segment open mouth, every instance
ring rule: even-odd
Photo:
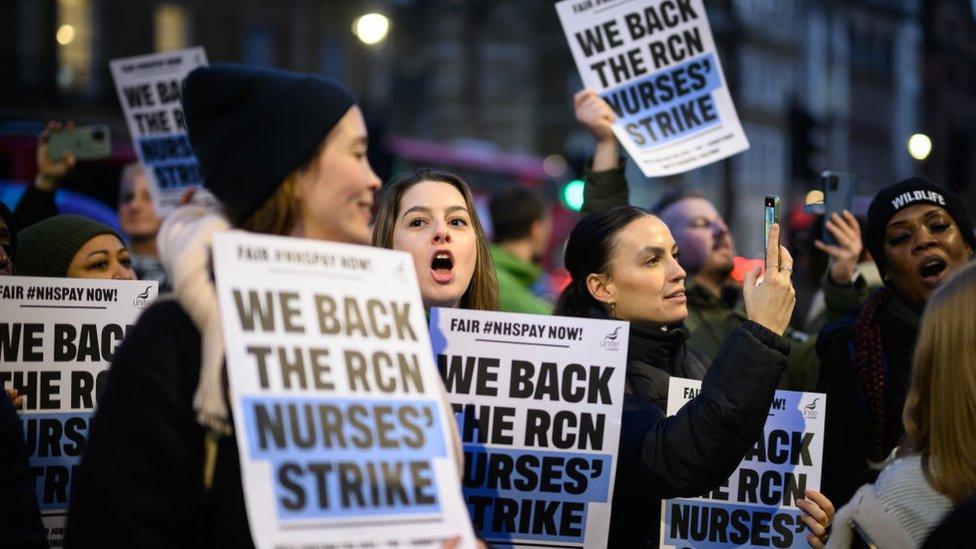
[[[433,256],[431,263],[431,271],[436,282],[444,284],[449,283],[454,279],[453,269],[454,265],[453,255],[449,252],[445,251],[437,251]]]
[[[938,283],[943,278],[948,265],[944,259],[937,257],[933,257],[923,260],[919,269],[919,274],[924,281],[931,284]]]

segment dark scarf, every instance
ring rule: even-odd
[[[904,333],[905,340],[910,337],[912,347],[917,336],[921,315],[898,298],[887,286],[875,292],[865,303],[855,321],[854,330],[855,370],[866,399],[871,425],[871,460],[878,462],[884,460],[885,418],[884,403],[889,374],[886,355],[881,332],[881,317],[886,316],[897,323],[899,331]]]

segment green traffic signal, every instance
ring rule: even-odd
[[[585,182],[579,179],[575,179],[565,184],[562,189],[562,200],[566,207],[573,211],[580,211],[584,201],[584,192]]]

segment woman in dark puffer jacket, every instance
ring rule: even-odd
[[[777,225],[770,232],[771,249],[766,254],[771,259],[761,284],[756,283],[759,272],[748,273],[743,295],[749,319],[731,334],[703,377],[702,392],[672,417],[665,417],[661,406],[666,403],[669,376],[692,376],[706,369],[700,360],[686,352],[682,322],[687,315],[684,287],[685,273],[678,263],[676,244],[664,222],[640,208],[621,206],[588,215],[577,224],[567,244],[565,263],[573,278],[556,306],[556,314],[595,318],[614,318],[631,322],[626,389],[609,543],[611,547],[658,546],[660,502],[662,498],[699,496],[724,482],[760,437],[775,390],[786,367],[789,344],[781,335],[788,324],[795,299],[790,277],[793,262],[786,248],[777,248],[779,230]],[[819,547],[834,508],[819,493],[808,491],[809,500],[799,502],[811,532],[809,541]]]

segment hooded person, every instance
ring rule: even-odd
[[[905,432],[900,418],[911,379],[912,353],[919,330],[921,314],[931,294],[950,275],[970,260],[976,247],[972,224],[960,199],[941,185],[922,177],[913,177],[878,191],[869,208],[865,240],[885,285],[847,316],[824,327],[818,337],[817,352],[822,364],[817,390],[827,394],[823,479],[824,493],[838,505],[846,504],[861,485],[875,481],[886,458],[902,439]]]
[[[129,251],[120,235],[113,229],[103,223],[80,215],[64,214],[44,219],[20,231],[17,235],[18,254],[15,264],[18,275],[27,276],[133,280],[137,277],[132,269]]]
[[[380,184],[366,157],[367,135],[363,117],[350,90],[331,80],[317,76],[231,65],[214,65],[194,70],[185,80],[183,100],[190,141],[202,168],[206,188],[221,202],[221,212],[196,204],[185,205],[166,218],[158,238],[161,258],[171,276],[174,299],[162,299],[145,311],[117,351],[93,422],[87,451],[74,482],[67,536],[70,545],[248,547],[253,545],[246,515],[237,444],[227,400],[221,325],[210,262],[210,244],[215,233],[235,228],[253,232],[368,245],[373,201]]]

